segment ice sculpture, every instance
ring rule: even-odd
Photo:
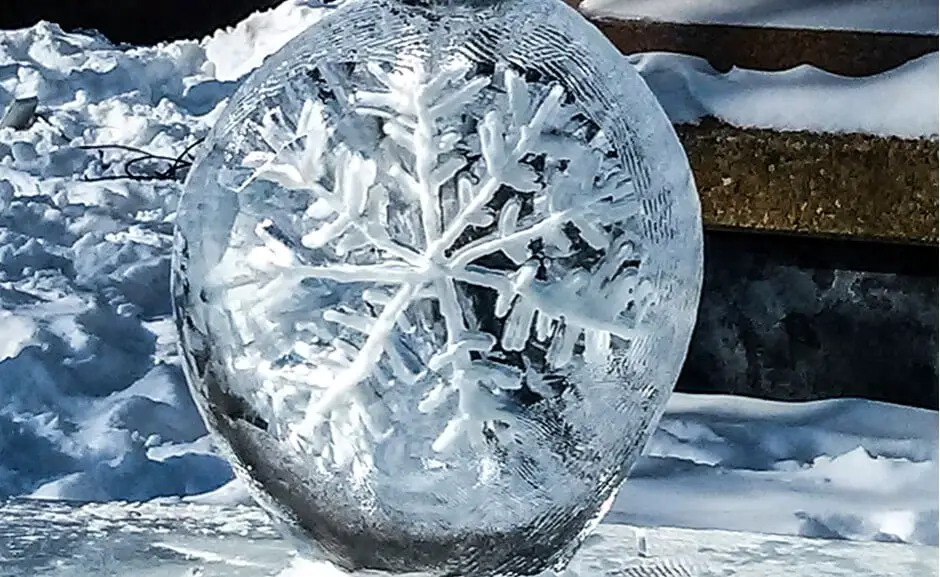
[[[671,125],[650,91],[609,41],[560,0],[455,1],[351,0],[285,46],[248,79],[225,109],[187,180],[177,220],[174,274],[174,305],[187,377],[200,409],[226,455],[272,515],[313,554],[343,568],[469,576],[530,574],[564,565],[605,512],[657,421],[682,364],[694,321],[703,270],[700,210],[688,163]]]

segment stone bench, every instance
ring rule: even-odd
[[[838,99],[849,102],[880,79],[937,56],[937,4],[923,0],[906,1],[903,9],[891,2],[793,0],[568,0],[634,61],[670,115],[689,156],[701,198],[706,231],[705,285],[697,324],[678,391],[728,393],[786,400],[850,396],[936,408],[938,150],[936,131],[936,59],[930,81],[911,86],[921,92],[922,133],[881,120],[905,110],[876,97],[865,129],[835,130],[819,117],[737,123],[677,106],[674,92],[689,88],[686,73],[727,87],[737,80],[768,79],[764,87],[787,89],[787,81],[811,75],[841,87],[833,102],[819,103],[841,113]],[[705,104],[733,118],[743,116],[719,94]],[[729,89],[728,97],[753,97]],[[815,95],[796,92],[794,97],[813,99]]]
[[[785,130],[742,125],[706,116],[698,122],[674,121],[692,163],[702,201],[705,224],[710,229],[754,230],[933,244],[937,242],[938,145],[936,133],[921,135],[815,130],[811,127],[789,126]],[[871,14],[867,22],[849,22],[857,29],[836,30],[839,20],[860,7],[844,6],[843,12],[824,18],[808,15],[787,17],[782,3],[780,13],[763,6],[777,21],[765,17],[723,13],[721,1],[696,4],[701,10],[689,18],[688,1],[570,0],[625,54],[665,52],[695,56],[708,62],[718,74],[734,68],[757,71],[785,71],[804,64],[866,84],[878,75],[937,52],[936,5],[913,4],[907,21],[898,22],[883,14]],[[803,0],[795,5],[809,12],[821,3]]]
[[[791,131],[767,130],[706,118],[701,123],[677,122],[677,130],[687,149],[697,179],[707,229],[796,233],[933,244],[937,243],[937,138],[903,138],[861,133],[822,133],[810,129]],[[704,58],[718,73],[730,70],[785,71],[805,63],[834,74],[864,80],[937,51],[937,5],[929,0],[908,0],[902,9],[890,2],[790,0],[566,0],[579,9],[626,54],[668,52]],[[97,28],[115,41],[144,43],[209,34],[218,27],[233,24],[252,11],[273,7],[279,0],[241,0],[226,2],[169,0],[157,11],[141,10],[136,1],[124,3],[91,0],[74,5],[48,2],[16,3],[0,15],[0,28],[27,26],[42,18],[59,23],[65,28]]]

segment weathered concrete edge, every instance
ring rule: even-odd
[[[826,134],[803,131],[784,132],[768,129],[740,128],[712,119],[707,119],[698,125],[678,125],[676,129],[689,157],[700,195],[705,226],[713,228],[757,229],[764,231],[859,237],[903,242],[936,243],[938,239],[938,139],[911,140],[862,134]]]
[[[938,144],[936,138],[914,140],[863,134],[836,134],[737,127],[708,117],[696,125],[675,126],[688,153],[702,200],[706,229],[791,233],[818,236],[848,237],[921,244],[938,243]],[[678,23],[637,20],[597,19],[586,15],[623,53],[666,51],[704,57],[719,71],[735,66],[757,70],[782,70],[806,63],[845,76],[865,76],[885,71],[924,54],[938,51],[937,35],[927,35]],[[577,10],[582,0],[564,0]]]

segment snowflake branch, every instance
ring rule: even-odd
[[[498,115],[492,111],[485,116],[478,129],[482,151],[488,170],[488,178],[477,187],[469,204],[462,206],[441,237],[427,248],[430,258],[440,258],[455,240],[460,237],[471,223],[473,216],[491,201],[499,187],[508,180],[520,192],[538,190],[538,186],[533,187],[523,178],[509,178],[505,170],[507,166],[514,166],[517,171],[521,169],[517,166],[522,157],[527,153],[541,132],[543,126],[551,115],[557,111],[564,93],[560,86],[554,86],[536,110],[527,125],[519,126],[517,130],[504,130]],[[514,102],[514,110],[518,111],[520,104]],[[512,73],[507,72],[507,77],[511,77]],[[506,139],[505,132],[511,134]]]
[[[333,310],[326,310],[323,315],[324,320],[342,325],[363,334],[370,334],[375,326],[376,318],[357,312],[350,313]],[[406,383],[414,383],[416,377],[408,368],[397,348],[390,341],[384,348],[384,352],[387,356],[393,373],[395,377]]]
[[[345,398],[347,393],[369,376],[373,368],[380,358],[389,338],[395,327],[397,319],[411,303],[415,295],[422,287],[418,284],[407,284],[402,286],[375,321],[365,342],[358,351],[354,360],[318,398],[312,399],[307,408],[301,431],[313,433],[316,428]]]
[[[421,274],[413,268],[396,263],[385,263],[374,265],[354,265],[338,263],[324,266],[295,266],[285,271],[284,277],[293,276],[304,278],[314,278],[327,279],[345,283],[363,282],[381,284],[386,284],[390,283],[401,284],[416,282],[421,278]]]
[[[529,300],[536,309],[554,319],[562,319],[567,323],[594,330],[605,331],[624,339],[636,338],[636,331],[616,322],[600,318],[591,311],[576,309],[574,303],[580,302],[580,298],[573,294],[560,294],[561,290],[546,285],[540,281],[534,279],[526,283],[515,283],[513,278],[506,278],[503,273],[489,271],[480,267],[469,267],[462,269],[450,269],[450,273],[455,280],[493,289],[501,295],[518,296]]]
[[[473,242],[461,248],[458,254],[453,257],[447,265],[452,268],[462,268],[479,258],[517,245],[526,243],[545,234],[565,222],[567,216],[565,212],[552,214],[538,223],[507,235],[489,239],[485,238]]]
[[[446,230],[433,244],[428,247],[428,254],[433,258],[440,258],[443,254],[457,238],[459,238],[470,224],[477,212],[490,202],[501,184],[500,180],[491,176],[480,186],[475,188],[474,195],[470,203],[462,207]]]
[[[424,90],[419,90],[415,96],[416,108],[419,112],[417,116],[417,124],[412,135],[412,145],[415,156],[415,173],[416,187],[421,213],[422,226],[424,233],[425,247],[429,246],[439,237],[441,225],[441,215],[437,205],[439,190],[435,188],[431,178],[438,156],[434,140],[435,127],[433,118],[427,113],[422,114],[425,110],[423,103],[425,95]]]

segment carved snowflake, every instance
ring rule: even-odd
[[[423,361],[425,373],[437,374],[436,385],[426,393],[417,408],[426,414],[437,410],[455,393],[458,408],[432,446],[438,452],[453,451],[461,438],[473,444],[485,443],[483,423],[499,422],[511,426],[515,418],[503,405],[499,392],[539,386],[538,370],[513,365],[492,352],[523,351],[533,337],[544,352],[546,369],[562,369],[580,356],[586,364],[607,362],[612,338],[632,339],[631,323],[622,316],[628,302],[636,299],[638,249],[618,225],[639,213],[633,186],[601,130],[589,130],[575,108],[565,103],[565,90],[559,84],[528,83],[512,69],[498,69],[495,74],[475,74],[471,65],[454,65],[430,75],[420,68],[397,67],[392,73],[373,63],[367,71],[376,89],[349,92],[349,107],[362,119],[374,118],[382,130],[374,150],[354,150],[341,138],[332,139],[336,127],[323,103],[308,100],[292,130],[272,111],[256,129],[274,152],[253,153],[244,160],[255,171],[244,187],[265,180],[292,191],[309,191],[310,201],[301,221],[302,237],[292,242],[271,221],[261,221],[256,230],[283,275],[365,285],[363,309],[332,308],[322,311],[322,320],[362,336],[357,343],[333,342],[347,359],[333,382],[310,400],[304,419],[293,427],[293,441],[311,444],[318,428],[337,410],[365,394],[358,385],[371,378],[384,378],[376,368],[385,359],[398,383],[414,383],[418,377],[395,346],[396,334],[412,331],[406,312],[419,301],[434,301],[443,321],[443,345]],[[501,335],[482,331],[463,294],[463,285],[496,292],[495,316],[502,320]],[[389,212],[410,206],[415,212],[392,223]],[[485,263],[495,254],[512,266],[494,268]],[[468,124],[465,111],[482,110],[479,118]],[[578,264],[586,251],[596,255],[588,264]],[[301,253],[323,258],[299,258]]]

